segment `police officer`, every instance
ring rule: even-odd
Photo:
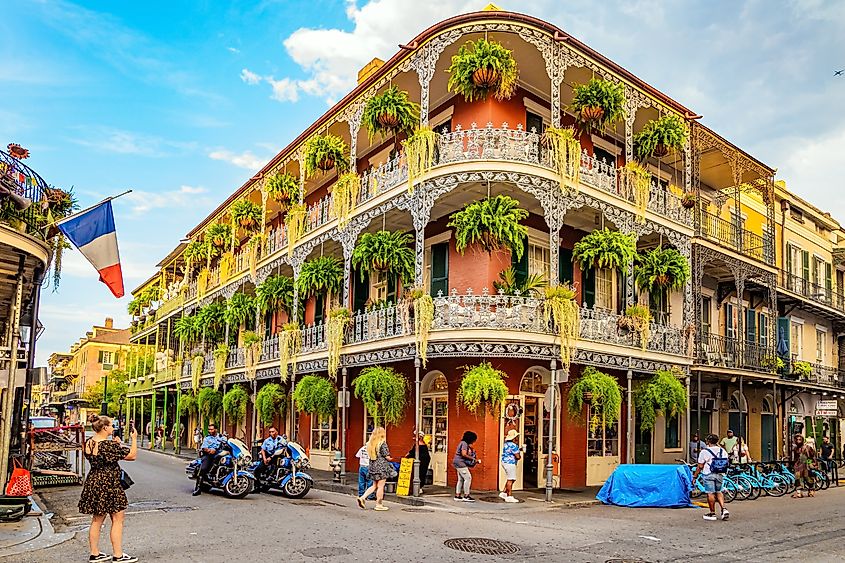
[[[260,452],[260,461],[254,472],[256,479],[260,484],[256,489],[257,493],[261,491],[261,479],[263,474],[270,465],[273,455],[285,444],[284,440],[278,433],[277,429],[272,425],[269,429],[269,437],[263,441]]]
[[[200,469],[197,476],[195,489],[192,495],[197,496],[201,494],[200,484],[203,478],[210,470],[213,464],[215,456],[219,450],[224,441],[222,437],[218,435],[216,427],[213,423],[208,425],[209,435],[205,437],[200,447],[202,459]]]

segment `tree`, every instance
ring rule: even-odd
[[[119,397],[126,397],[128,373],[125,370],[115,369],[108,372],[108,384],[106,401],[107,403],[107,414],[115,418],[120,412]],[[85,391],[82,397],[91,407],[96,407],[102,405],[106,378],[103,377]]]

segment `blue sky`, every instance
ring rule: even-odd
[[[443,0],[435,5],[417,0],[365,0],[140,2],[33,0],[6,5],[0,24],[0,96],[0,143],[17,142],[32,150],[29,163],[52,185],[73,186],[83,206],[130,188],[136,192],[114,202],[127,289],[132,289],[154,272],[154,266],[196,223],[354,85],[356,70],[376,55],[384,59],[430,24],[455,14],[482,8],[486,1]],[[845,0],[821,0],[725,2],[636,1],[592,3],[530,0],[498,4],[551,21],[702,115],[705,123],[775,168],[796,192],[845,220],[841,166],[845,150],[845,76],[834,80],[833,71],[845,67]],[[41,364],[52,351],[62,351],[107,315],[126,326],[125,300],[115,300],[78,253],[67,254],[60,291],[44,293],[41,319],[47,330],[37,344]]]

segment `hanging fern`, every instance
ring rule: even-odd
[[[392,368],[379,366],[372,366],[362,370],[352,383],[355,397],[361,399],[369,415],[373,417],[377,426],[397,425],[404,419],[406,408],[408,387],[406,378]]]
[[[197,399],[198,411],[201,416],[207,425],[218,419],[222,411],[223,405],[223,395],[218,391],[209,387],[205,387],[198,392]]]
[[[306,178],[312,177],[318,170],[327,171],[334,167],[340,172],[346,171],[349,167],[349,161],[346,155],[347,147],[344,141],[338,136],[331,134],[324,135],[316,135],[307,140],[304,147],[305,157],[305,174]]]
[[[600,427],[610,427],[619,419],[622,400],[621,389],[615,378],[588,365],[583,371],[580,378],[572,386],[569,391],[567,404],[570,417],[574,420],[581,420],[586,393],[589,397],[592,416],[589,422],[590,429],[593,433]]]
[[[354,172],[345,172],[339,176],[338,180],[332,185],[332,213],[338,220],[338,224],[341,228],[346,225],[352,212],[356,205],[360,190],[360,177]]]
[[[268,178],[265,185],[265,191],[267,195],[278,203],[283,205],[287,205],[299,199],[300,187],[300,182],[298,178],[286,172],[278,172]]]
[[[511,250],[519,260],[524,252],[524,241],[527,236],[527,227],[519,223],[528,217],[528,211],[520,208],[517,200],[507,195],[502,194],[480,201],[469,202],[462,210],[451,214],[448,226],[455,228],[456,249],[463,254],[469,245],[478,244],[489,253],[505,248]]]
[[[212,342],[217,342],[222,338],[225,328],[225,305],[222,303],[211,303],[202,307],[197,311],[196,316],[197,329],[201,337],[205,336],[206,340]]]
[[[395,276],[402,280],[403,284],[408,284],[413,279],[415,267],[415,252],[411,245],[415,239],[412,235],[401,231],[390,231],[382,230],[375,233],[364,233],[360,238],[352,253],[352,265],[360,271],[362,283],[364,281],[365,273],[384,272]]]
[[[266,241],[266,235],[260,233],[256,233],[251,236],[247,242],[248,262],[250,275],[254,281],[257,275],[257,265],[261,249]]]
[[[687,137],[687,130],[683,119],[674,114],[667,114],[656,120],[649,121],[640,132],[635,135],[633,139],[635,155],[638,161],[643,162],[653,156],[664,157],[671,149],[680,152],[684,150]]]
[[[661,414],[668,418],[680,415],[687,407],[687,401],[686,388],[673,371],[667,370],[659,370],[648,382],[637,389],[634,394],[634,403],[643,431],[650,431],[654,429],[657,416]]]
[[[625,103],[624,86],[604,80],[592,78],[587,84],[576,84],[573,88],[573,101],[570,109],[576,116],[580,129],[586,132],[602,131],[608,128],[613,128],[617,122],[625,116]]]
[[[244,198],[237,201],[232,205],[230,211],[233,221],[240,227],[249,232],[254,232],[261,229],[262,215],[262,207],[248,199]]]
[[[196,316],[184,315],[175,321],[174,326],[174,333],[183,345],[187,345],[196,341],[199,337],[201,333],[198,327]]]
[[[307,210],[305,203],[298,203],[291,206],[291,208],[288,212],[285,221],[287,229],[287,247],[288,257],[292,256],[295,245],[302,237],[305,231],[305,221]]]
[[[421,294],[413,300],[414,308],[414,324],[417,355],[420,357],[424,368],[427,362],[427,347],[431,329],[433,325],[434,309],[434,304],[431,295],[421,292]]]
[[[268,383],[261,387],[256,395],[255,403],[255,407],[262,424],[266,426],[272,424],[276,415],[283,415],[285,411],[287,399],[286,395],[280,386],[275,383]]]
[[[232,328],[244,326],[249,327],[253,325],[255,319],[256,307],[253,297],[242,292],[238,292],[226,301],[226,307],[224,315],[225,322]]]
[[[216,390],[220,388],[226,368],[226,365],[229,353],[229,348],[227,344],[221,342],[213,352],[214,364],[214,381],[213,386]]]
[[[671,248],[658,247],[652,250],[638,255],[635,270],[635,280],[638,287],[654,296],[665,290],[678,290],[683,287],[690,275],[690,266],[688,260],[678,250]]]
[[[207,292],[209,281],[210,272],[209,272],[208,268],[203,268],[198,275],[197,280],[197,299],[203,299]]]
[[[636,243],[633,237],[618,231],[613,231],[606,228],[592,231],[575,244],[573,248],[573,260],[577,261],[584,270],[595,268],[624,269],[636,258]]]
[[[293,281],[291,277],[280,275],[271,275],[256,288],[256,292],[255,303],[261,313],[265,315],[280,311],[284,311],[290,316],[293,305]]]
[[[205,233],[206,240],[211,243],[207,250],[211,257],[218,255],[226,249],[230,249],[232,242],[232,226],[228,223],[217,222],[210,225],[207,229]]]
[[[293,395],[294,402],[298,411],[314,414],[326,418],[335,416],[337,411],[337,390],[333,383],[327,379],[313,375],[305,375],[296,386]]]
[[[645,213],[650,198],[651,174],[635,161],[627,162],[624,167],[620,169],[621,180],[623,185],[624,193],[633,195],[636,210],[637,220],[641,223],[645,221]]]
[[[302,266],[299,277],[296,281],[300,293],[306,298],[325,291],[331,295],[337,294],[342,287],[344,274],[342,262],[333,256],[322,256],[306,261]]]
[[[298,324],[290,322],[284,325],[278,335],[279,341],[280,375],[281,381],[286,382],[288,378],[288,366],[291,366],[291,373],[296,373],[297,359],[302,349],[302,337]]]
[[[484,39],[474,41],[469,41],[460,47],[457,54],[452,57],[449,72],[448,90],[464,96],[466,101],[483,100],[491,94],[500,101],[511,98],[517,90],[518,68],[512,52],[497,42]]]
[[[649,308],[643,305],[632,305],[627,307],[625,317],[619,320],[619,323],[623,325],[630,330],[637,332],[640,338],[640,345],[643,352],[647,347],[650,338],[650,324],[652,320],[651,314]]]
[[[560,189],[566,195],[577,193],[580,185],[581,149],[580,141],[572,128],[561,128],[549,127],[543,134],[543,141],[548,151],[550,160],[558,174]]]
[[[223,410],[232,422],[236,426],[246,418],[247,405],[249,401],[249,394],[243,386],[239,385],[235,385],[225,393],[222,400]]]
[[[349,310],[344,307],[339,307],[329,311],[326,321],[325,330],[327,344],[328,364],[328,372],[331,378],[335,380],[339,366],[341,350],[344,343],[345,330],[351,321],[351,316]]]
[[[418,125],[420,110],[419,106],[409,99],[408,92],[399,90],[397,86],[393,85],[383,92],[374,96],[368,100],[363,112],[362,121],[367,129],[370,142],[372,142],[374,135],[378,133],[384,136],[400,133],[411,134]]]
[[[408,173],[408,189],[409,193],[413,193],[416,182],[423,176],[429,172],[434,163],[437,145],[437,134],[431,129],[425,126],[421,126],[403,142],[406,156]]]
[[[580,310],[578,305],[575,301],[576,291],[571,287],[564,284],[545,288],[544,314],[546,324],[557,329],[557,335],[560,341],[561,361],[564,369],[568,370],[576,349],[577,342],[580,336]]]
[[[236,266],[236,263],[234,255],[231,251],[226,251],[221,257],[219,261],[219,271],[220,285],[225,285],[229,280],[233,274]]]
[[[195,392],[199,388],[205,359],[203,353],[197,353],[192,357],[191,364],[191,370],[192,388]]]
[[[489,362],[483,362],[476,366],[463,366],[464,372],[458,391],[458,399],[469,412],[475,415],[483,414],[490,410],[494,415],[509,393],[507,385],[504,381],[508,376],[505,372],[493,368]]]
[[[256,373],[258,364],[261,358],[261,337],[252,331],[246,331],[243,336],[243,343],[245,370],[246,380],[254,380]]]
[[[179,416],[194,415],[197,413],[198,407],[197,397],[193,394],[183,393],[179,396],[178,405],[178,412]]]

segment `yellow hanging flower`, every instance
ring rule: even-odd
[[[296,373],[297,360],[302,348],[302,344],[301,333],[299,327],[296,323],[286,323],[282,328],[278,335],[279,341],[280,373],[281,381],[286,382],[288,378],[288,366],[292,367],[291,372]]]
[[[428,173],[433,165],[437,142],[437,134],[431,129],[421,125],[407,140],[403,141],[407,163],[408,173],[408,192],[412,194],[416,183],[422,176]]]
[[[558,174],[561,191],[565,194],[570,193],[577,193],[579,189],[580,179],[581,149],[580,141],[572,128],[560,128],[548,127],[543,136],[543,141],[549,152],[550,159]]]
[[[222,254],[219,264],[220,285],[224,285],[228,282],[235,270],[235,258],[233,253],[230,251]]]
[[[286,216],[287,233],[288,237],[287,247],[288,257],[292,256],[294,247],[304,234],[306,213],[306,207],[303,202],[292,205]]]
[[[580,322],[579,307],[575,300],[575,290],[567,285],[560,285],[545,288],[544,312],[545,322],[556,329],[560,344],[561,360],[563,368],[568,370],[573,356],[576,350],[577,341],[580,336]]]
[[[200,272],[197,277],[197,298],[200,299],[204,298],[207,292],[209,283],[209,278],[210,274],[208,268],[203,268]]]
[[[349,310],[343,306],[330,311],[325,325],[326,337],[328,352],[328,373],[332,379],[336,379],[336,377],[340,362],[340,355],[344,340],[345,329],[351,321],[351,316]]]
[[[355,207],[360,190],[360,178],[355,172],[346,172],[341,175],[332,187],[332,213],[338,220],[339,227],[343,227],[347,223],[351,214]]]
[[[621,169],[621,177],[625,193],[633,194],[635,207],[637,212],[637,220],[642,223],[645,222],[645,214],[650,196],[650,188],[651,174],[636,162],[631,160]]]

